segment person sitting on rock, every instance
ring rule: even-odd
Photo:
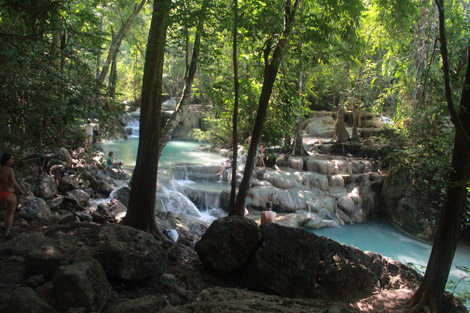
[[[276,213],[272,211],[272,206],[273,206],[271,201],[267,201],[269,202],[266,202],[266,210],[261,212],[261,225],[267,224],[268,223],[275,222],[276,216],[277,215]]]
[[[230,158],[224,161],[224,162],[219,169],[219,170],[216,175],[217,176],[221,175],[226,168],[231,168],[232,166],[232,159]]]
[[[114,153],[113,151],[110,151],[106,160],[106,167],[112,169],[117,169],[119,173],[120,173],[124,174],[124,170],[122,168],[123,163],[113,159]]]

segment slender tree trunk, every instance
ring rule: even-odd
[[[116,54],[112,62],[111,71],[110,71],[108,88],[109,92],[111,98],[114,99],[116,91],[117,79],[118,78],[117,71],[117,54]]]
[[[239,87],[238,66],[237,43],[238,21],[238,0],[234,0],[234,17],[233,40],[233,57],[234,79],[234,107],[232,123],[233,147],[232,173],[231,186],[230,204],[229,208],[233,208],[235,204],[236,193],[237,171],[238,147],[238,118],[239,96]]]
[[[345,78],[341,87],[343,91],[341,91],[338,104],[338,109],[337,118],[335,124],[335,131],[333,137],[333,141],[338,142],[344,142],[350,139],[350,136],[346,129],[344,118],[344,92],[347,88],[349,77],[349,64],[346,64],[345,70],[346,74],[345,73]]]
[[[358,107],[357,102],[356,104],[357,99],[353,98],[354,103],[352,104],[353,108],[353,121],[352,134],[351,139],[356,142],[359,141],[358,128]]]
[[[98,52],[96,62],[96,77],[97,81],[100,75],[101,58],[102,56],[102,49],[98,49]],[[100,31],[104,30],[103,29],[103,16],[101,16],[99,27]]]
[[[232,215],[244,216],[245,200],[249,187],[251,176],[254,166],[256,151],[261,138],[267,109],[274,84],[282,57],[283,53],[287,46],[289,36],[292,30],[295,19],[295,15],[299,4],[299,0],[295,0],[294,5],[290,0],[286,0],[284,8],[284,28],[282,33],[279,37],[273,53],[271,61],[269,61],[269,57],[271,46],[268,44],[265,51],[265,61],[264,80],[258,106],[258,109],[253,130],[251,143],[249,148],[247,160],[245,165],[244,174],[239,190],[236,201],[235,206],[231,208],[229,214]]]
[[[445,36],[445,19],[443,1],[438,0],[441,52],[442,56],[446,99],[456,129],[452,159],[445,198],[436,235],[424,278],[418,289],[410,300],[411,307],[410,312],[419,312],[424,309],[434,313],[442,313],[442,301],[446,283],[458,241],[470,175],[470,143],[468,139],[470,132],[470,53],[468,55],[466,75],[460,103],[460,108],[457,113],[453,103],[450,84],[446,37]]]
[[[205,16],[206,18],[206,11],[209,0],[204,0],[202,4],[198,25],[195,37],[194,45],[190,65],[186,68],[184,81],[185,83],[183,92],[171,117],[167,121],[164,128],[161,132],[159,146],[160,144],[159,157],[160,157],[163,150],[166,145],[171,138],[171,134],[179,123],[187,107],[189,106],[192,94],[192,87],[199,60],[201,36],[203,31]]]
[[[145,63],[142,92],[139,145],[136,164],[131,182],[131,190],[128,209],[123,224],[152,233],[157,238],[164,240],[164,236],[158,228],[155,219],[155,211],[156,189],[159,149],[158,141],[160,136],[160,122],[162,98],[162,82],[164,53],[166,41],[166,33],[169,22],[169,14],[171,6],[171,0],[155,0],[154,5],[148,41]]]
[[[335,124],[335,130],[333,138],[333,141],[338,142],[344,142],[348,140],[349,138],[349,134],[346,129],[344,119],[344,107],[343,102],[344,97],[343,93],[340,93],[340,97],[338,105],[337,118]]]
[[[303,145],[302,126],[302,99],[303,83],[303,79],[302,62],[300,62],[299,77],[298,81],[299,101],[299,105],[298,114],[296,122],[296,127],[294,140],[292,154],[294,155],[303,156],[308,155],[308,154]]]
[[[142,0],[140,4],[136,4],[132,13],[128,18],[121,26],[116,36],[112,40],[108,53],[107,59],[104,65],[98,78],[98,81],[101,85],[104,82],[110,66],[117,53],[122,42],[133,21],[145,4],[146,0]]]

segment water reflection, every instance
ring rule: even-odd
[[[204,165],[223,162],[224,158],[215,153],[199,150],[202,144],[199,142],[187,140],[171,140],[166,146],[159,161],[159,168],[170,168],[176,165],[187,164]],[[106,156],[109,151],[113,151],[115,154],[115,158],[124,163],[126,167],[134,167],[137,155],[139,137],[130,137],[126,140],[116,140],[103,142],[100,144]]]

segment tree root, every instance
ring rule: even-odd
[[[429,299],[425,294],[420,296],[416,297],[416,295],[412,297],[407,305],[408,309],[405,313],[441,313],[439,306],[439,302],[435,299]]]

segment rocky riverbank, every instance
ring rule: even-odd
[[[417,285],[421,277],[411,268],[376,254],[363,252],[301,230],[272,224],[261,227],[248,218],[224,218],[219,220],[206,232],[208,224],[187,216],[164,212],[158,213],[156,220],[161,229],[173,228],[178,230],[180,237],[176,244],[160,243],[147,233],[121,225],[117,222],[125,211],[126,187],[114,192],[111,200],[97,204],[96,199],[107,197],[128,178],[103,168],[102,155],[92,157],[83,151],[70,154],[64,148],[45,157],[27,158],[18,163],[16,169],[18,179],[28,192],[28,196],[20,199],[21,212],[17,213],[11,239],[0,239],[0,311],[13,312],[274,312],[402,312],[403,301]],[[466,312],[449,296],[446,302],[449,312]]]

